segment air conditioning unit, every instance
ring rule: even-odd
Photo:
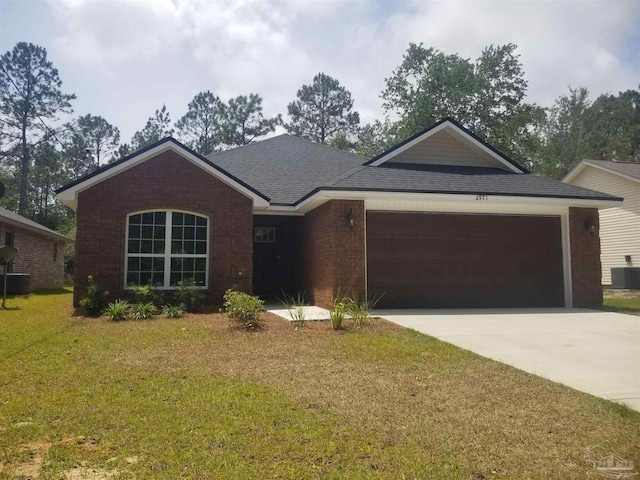
[[[617,268],[611,268],[611,288],[616,289],[640,289],[640,267],[621,267]]]

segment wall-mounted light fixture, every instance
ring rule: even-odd
[[[351,228],[349,229],[353,229],[355,225],[355,219],[352,208],[347,212],[346,219],[348,226]]]
[[[596,233],[597,229],[595,218],[592,216],[588,216],[590,217],[587,217],[584,223],[584,228],[585,230],[593,235]]]

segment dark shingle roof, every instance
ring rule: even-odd
[[[328,186],[331,190],[363,190],[434,193],[487,194],[513,196],[616,200],[610,195],[578,187],[531,174],[518,174],[495,168],[385,163],[377,167],[366,166],[358,169],[346,177]]]
[[[272,204],[292,204],[302,197],[319,187],[331,184],[339,178],[364,163],[366,159],[353,154],[293,136],[285,134],[237,148],[209,155],[209,160],[270,198]]]
[[[586,160],[587,163],[590,163],[607,169],[616,172],[636,178],[640,180],[640,162],[618,162],[598,160]]]
[[[5,223],[20,227],[46,237],[68,242],[72,242],[72,240],[54,231],[16,213],[10,211],[4,208],[0,207],[0,223]]]

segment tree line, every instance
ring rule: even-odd
[[[73,113],[74,94],[64,92],[59,74],[47,57],[46,48],[22,42],[0,57],[0,179],[6,186],[6,194],[0,204],[47,226],[64,232],[73,228],[73,214],[55,200],[55,189],[88,173],[106,163],[115,161],[168,136],[174,136],[202,155],[250,143],[282,128],[291,134],[371,158],[445,116],[453,117],[480,137],[536,173],[560,180],[581,158],[640,162],[640,90],[630,90],[616,94],[604,93],[592,100],[584,87],[570,89],[548,108],[526,101],[527,83],[516,45],[488,46],[475,61],[417,44],[410,44],[399,66],[392,71],[381,94],[383,118],[362,126],[351,93],[337,79],[319,72],[310,83],[302,86],[287,107],[287,115],[264,116],[261,95],[254,93],[224,100],[210,91],[199,92],[188,104],[184,115],[173,123],[165,104],[158,108],[128,142],[121,142],[120,130],[99,115],[88,114],[58,126],[58,115]]]

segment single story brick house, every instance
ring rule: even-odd
[[[1,245],[9,245],[17,248],[18,254],[8,267],[8,273],[17,273],[30,274],[30,290],[59,288],[63,287],[64,269],[64,245],[72,241],[70,239],[50,229],[22,216],[0,207],[0,233]],[[3,271],[0,267],[0,276]]]
[[[617,162],[597,160],[584,160],[568,173],[563,182],[573,185],[600,191],[616,196],[624,198],[623,203],[599,211],[601,247],[602,279],[603,285],[610,286],[612,283],[611,268],[632,267],[640,268],[640,162]]]
[[[370,160],[286,134],[203,157],[170,137],[102,168],[58,190],[58,199],[77,211],[75,302],[84,294],[88,274],[117,297],[133,284],[150,283],[170,291],[181,279],[194,278],[213,301],[219,302],[226,288],[233,287],[268,298],[302,291],[315,305],[328,306],[340,291],[380,297],[380,307],[529,307],[594,306],[602,303],[598,209],[619,204],[620,198],[533,175],[448,117]]]

